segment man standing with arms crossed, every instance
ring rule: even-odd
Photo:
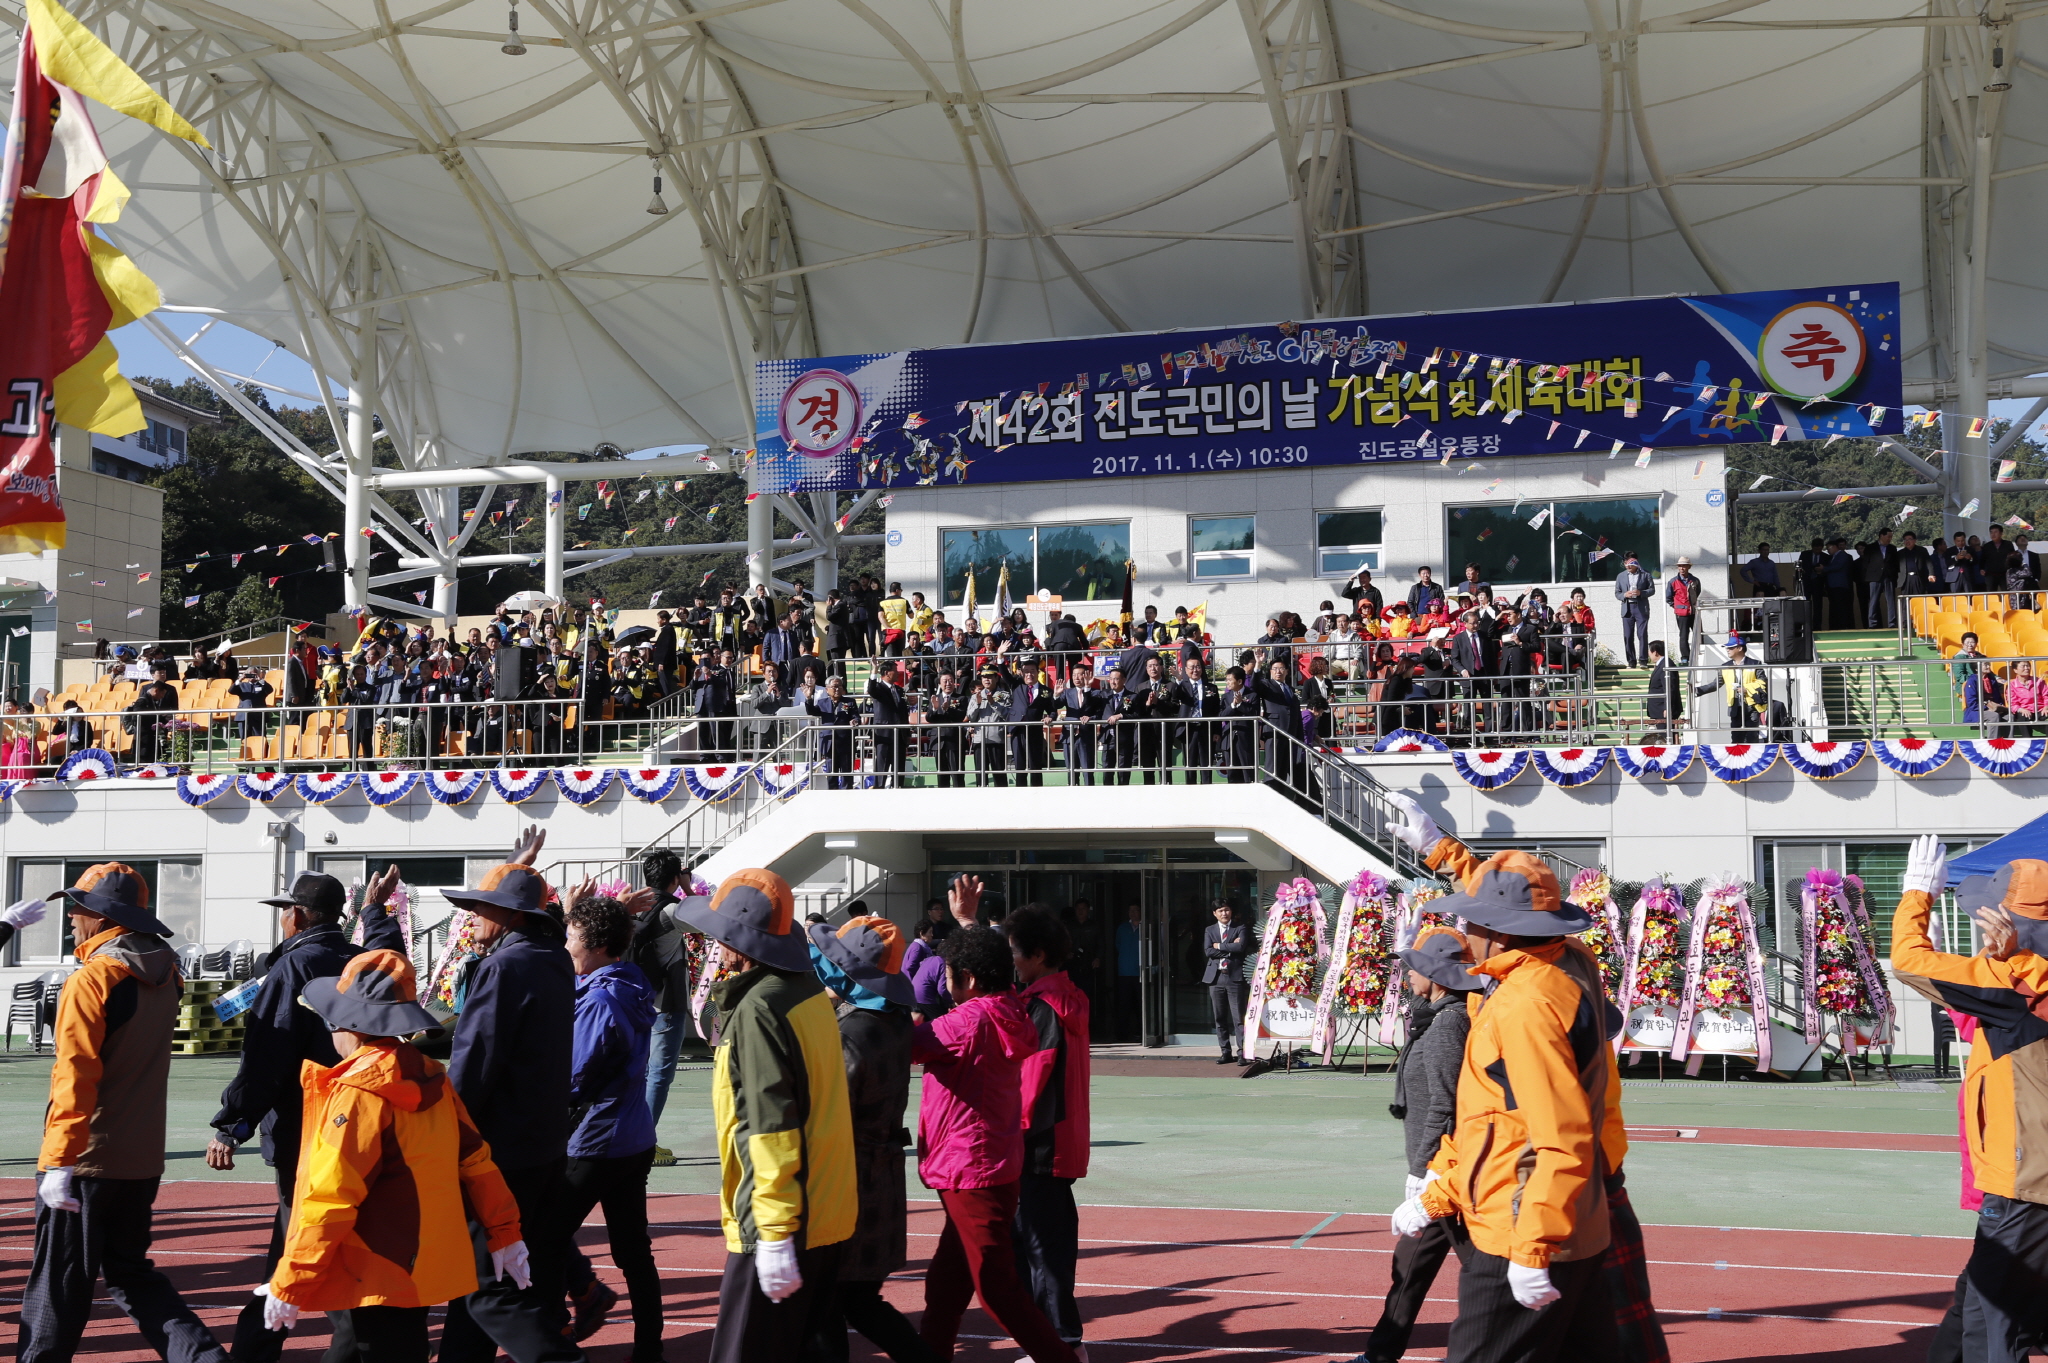
[[[1632,668],[1637,666],[1639,656],[1647,658],[1649,601],[1654,588],[1654,581],[1642,568],[1637,555],[1632,551],[1626,554],[1624,570],[1617,576],[1614,588],[1616,598],[1621,603],[1624,643],[1627,665]]]

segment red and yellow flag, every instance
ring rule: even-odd
[[[109,167],[85,102],[86,97],[202,146],[208,143],[104,44],[52,0],[28,0],[4,159],[0,164],[0,384],[0,552],[42,552],[65,544],[65,519],[56,484],[55,427],[59,421],[108,435],[125,435],[144,427],[139,403],[121,375],[109,331],[154,310],[162,300],[154,284],[89,225],[116,221],[129,193]]]

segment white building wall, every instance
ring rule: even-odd
[[[1463,564],[1446,565],[1445,507],[1461,504],[1661,496],[1661,575],[1681,555],[1689,555],[1710,594],[1726,595],[1728,555],[1722,453],[1717,450],[1659,452],[1646,470],[1634,467],[1632,447],[1617,458],[1454,458],[1448,467],[1432,462],[1231,473],[894,490],[888,517],[887,577],[938,602],[942,529],[1094,521],[1129,521],[1137,584],[1134,606],[1156,605],[1167,619],[1175,606],[1208,601],[1211,635],[1219,642],[1248,642],[1261,635],[1267,615],[1286,608],[1312,619],[1319,601],[1333,596],[1341,581],[1316,575],[1315,516],[1320,510],[1383,509],[1382,565],[1374,578],[1390,601],[1404,595],[1419,565],[1430,565],[1440,582],[1460,578]],[[1257,579],[1225,583],[1195,582],[1189,560],[1188,517],[1248,512],[1257,514]],[[1602,633],[1619,645],[1619,615],[1611,584],[1621,565],[1617,556],[1603,561],[1604,578],[1585,585]],[[1118,583],[1100,606],[1070,608],[1080,621],[1115,614]],[[1650,627],[1653,638],[1672,627],[1660,601]],[[1569,585],[1542,584],[1555,606]]]

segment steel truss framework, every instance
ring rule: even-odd
[[[118,235],[178,307],[156,330],[401,559],[397,572],[369,575],[370,536],[349,534],[351,604],[412,610],[371,588],[431,574],[442,615],[475,528],[478,485],[416,488],[430,525],[408,525],[371,485],[377,469],[427,472],[506,464],[533,450],[695,441],[725,451],[752,443],[751,363],[791,355],[1161,326],[1818,282],[1813,273],[1903,280],[1910,397],[1976,415],[1996,396],[2048,396],[2047,274],[2024,233],[2048,158],[2048,70],[2024,50],[2048,3],[1952,0],[1532,0],[1516,6],[1383,0],[1046,0],[1040,7],[889,0],[518,0],[521,55],[508,55],[494,0],[75,0],[74,11],[215,142],[212,154],[120,127],[102,130],[137,199]],[[337,448],[316,453],[264,418],[190,346],[204,314],[277,339],[311,363]],[[837,571],[839,498],[761,498],[748,508],[755,581],[809,562],[823,587]],[[1908,459],[1946,498],[1954,528],[1982,528],[1997,453],[1959,427],[1940,470]],[[808,548],[774,556],[775,515],[805,535]]]

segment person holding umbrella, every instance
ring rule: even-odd
[[[482,1223],[493,1274],[523,1281],[528,1257],[518,1205],[442,1067],[403,1039],[442,1031],[432,1015],[419,1005],[411,962],[395,950],[373,950],[349,960],[339,976],[308,980],[298,1002],[328,1028],[338,1061],[331,1066],[305,1062],[302,1128],[307,1134],[284,1254],[262,1292],[269,1329],[289,1332],[304,1310],[326,1311],[333,1335],[325,1357],[335,1363],[427,1363],[429,1308],[475,1291],[478,1275],[469,1251],[468,1219]]]
[[[856,1156],[841,1038],[832,1003],[812,967],[807,940],[798,930],[793,894],[784,879],[765,869],[745,869],[726,877],[711,898],[690,897],[672,911],[678,922],[717,941],[740,970],[711,991],[721,1025],[713,1075],[713,1111],[721,1171],[720,1212],[727,1249],[710,1363],[780,1363],[799,1356],[834,1300],[841,1245],[854,1234],[858,1210]]]

